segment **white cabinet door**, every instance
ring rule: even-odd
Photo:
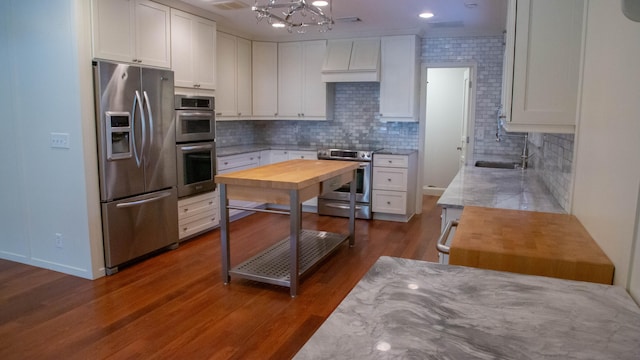
[[[178,87],[195,87],[195,69],[193,65],[194,47],[194,38],[193,15],[175,9],[171,9],[171,30],[172,44],[171,48],[172,52],[172,69],[174,72],[174,85]]]
[[[216,116],[237,116],[237,108],[236,95],[237,91],[236,86],[237,60],[236,43],[236,37],[228,34],[217,32],[217,73],[218,81],[216,93]]]
[[[302,54],[302,44],[298,42],[292,42],[288,43],[278,43],[278,115],[281,118],[294,119],[300,118],[302,111],[302,73],[303,69]]]
[[[216,23],[212,21],[171,8],[171,34],[172,44],[171,48],[172,68],[174,72],[175,86],[211,90],[215,90],[215,55],[216,33]]]
[[[303,90],[303,100],[301,112],[303,118],[326,118],[326,103],[327,92],[326,83],[322,81],[322,75],[321,71],[324,60],[324,56],[326,48],[326,40],[320,40],[318,41],[308,41],[303,43],[303,53],[302,57],[303,63],[303,82],[302,86]]]
[[[382,37],[381,42],[381,70],[380,93],[380,112],[382,121],[419,121],[417,94],[419,93],[418,58],[417,51],[419,47],[418,38],[412,35],[407,36],[398,36]]]
[[[288,119],[302,119],[317,120],[326,119],[327,97],[327,85],[322,80],[322,75],[321,71],[324,60],[324,55],[326,48],[326,40],[283,43],[278,44],[278,117]]]
[[[167,68],[171,68],[170,43],[171,39],[170,30],[170,7],[150,1],[142,0],[92,0],[93,56],[97,58]]]
[[[92,0],[92,6],[93,56],[96,58],[125,62],[135,62],[134,47],[134,37],[133,2],[130,0]]]
[[[512,0],[510,4],[509,13],[511,18],[515,17],[515,21],[508,21],[508,37],[505,66],[505,72],[512,72],[505,75],[506,83],[504,96],[513,95],[509,102],[508,98],[503,99],[504,115],[506,119],[505,128],[510,131],[533,131],[571,133],[575,131],[575,122],[580,70],[580,61],[582,45],[582,26],[585,2],[581,0],[552,1],[538,0]],[[512,83],[508,83],[508,78],[512,78]]]
[[[195,46],[193,50],[193,66],[195,70],[194,82],[197,88],[214,90],[216,87],[216,34],[217,26],[215,22],[202,18],[196,16],[193,25],[193,33]]]
[[[170,8],[166,6],[150,1],[137,0],[136,4],[135,13],[135,41],[136,57],[139,63],[146,65],[169,68],[171,67],[170,42],[171,37],[170,32]]]
[[[349,70],[375,70],[378,68],[380,59],[380,38],[373,38],[371,39],[357,39],[353,41],[353,48],[351,54],[349,65]]]
[[[278,108],[278,48],[277,43],[271,42],[258,42],[254,41],[252,45],[252,77],[253,81],[252,88],[252,112],[254,117],[266,117],[272,119],[277,116]]]
[[[237,38],[236,48],[237,52],[237,87],[236,85],[237,92],[236,96],[237,108],[237,116],[242,117],[251,116],[252,112],[252,86],[251,63],[252,59],[251,54],[251,42],[245,39]]]

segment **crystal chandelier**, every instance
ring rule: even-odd
[[[258,0],[256,2],[252,9],[256,14],[257,22],[266,19],[268,23],[274,27],[286,27],[291,34],[294,30],[299,33],[305,33],[308,26],[318,26],[319,32],[325,32],[332,29],[333,21],[331,14],[331,0],[325,1],[314,1],[309,5],[310,0],[267,0],[266,5],[259,5]],[[328,13],[321,8],[328,5]]]

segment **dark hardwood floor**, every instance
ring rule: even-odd
[[[297,298],[291,298],[287,288],[234,279],[226,287],[221,280],[219,229],[182,244],[177,250],[169,251],[126,268],[114,275],[91,281],[0,259],[0,359],[93,359],[116,358],[229,359],[289,359],[296,353],[379,257],[383,255],[433,261],[438,261],[435,245],[440,229],[440,209],[436,206],[437,197],[424,197],[422,214],[405,223],[358,220],[356,226],[356,246],[350,249],[346,243],[302,281]],[[233,265],[258,252],[275,241],[287,237],[288,216],[259,213],[231,223],[231,260]],[[347,219],[305,214],[303,218],[303,228],[345,232]]]

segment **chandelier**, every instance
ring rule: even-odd
[[[291,34],[294,30],[299,33],[305,33],[308,26],[318,26],[319,32],[325,32],[332,29],[333,21],[331,14],[331,0],[325,1],[314,1],[309,5],[310,0],[267,0],[266,5],[259,5],[257,0],[252,9],[256,14],[257,21],[259,22],[264,19],[272,26],[278,28],[286,28]],[[323,11],[322,7],[328,6],[328,12]]]

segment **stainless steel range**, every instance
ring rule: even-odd
[[[372,164],[372,158],[374,150],[358,150],[336,149],[322,149],[318,151],[318,159],[330,160],[356,161],[360,162],[360,166],[357,171],[356,178],[357,185],[356,198],[356,217],[362,219],[372,219],[371,202]],[[331,192],[321,195],[318,199],[318,214],[335,216],[348,217],[350,184],[346,184],[341,187]]]

